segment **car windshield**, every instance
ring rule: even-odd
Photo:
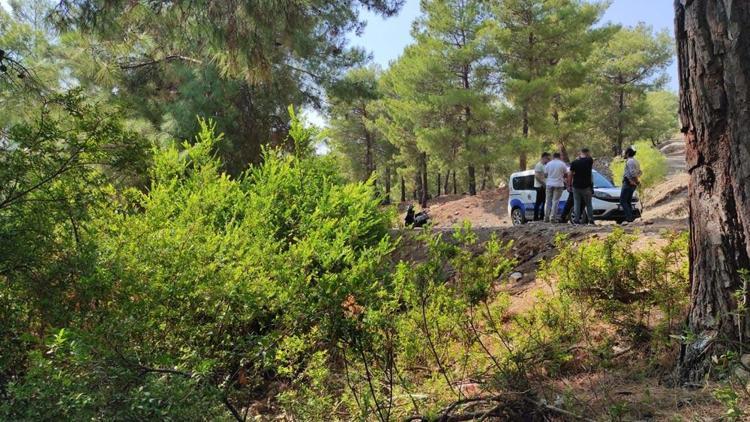
[[[613,188],[614,186],[612,183],[599,173],[595,171],[593,173],[594,188]]]

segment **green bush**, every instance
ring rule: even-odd
[[[390,214],[380,209],[370,184],[344,185],[330,160],[309,154],[309,133],[296,120],[291,132],[295,137],[295,153],[267,149],[264,162],[236,181],[223,174],[214,153],[218,141],[210,124],[203,122],[195,143],[156,152],[148,192],[129,190],[120,193],[112,189],[80,231],[81,240],[95,246],[90,263],[92,269],[81,275],[77,286],[86,296],[74,298],[86,305],[76,317],[49,327],[59,338],[55,346],[43,346],[28,355],[32,368],[6,384],[10,395],[0,410],[3,419],[34,419],[40,414],[67,419],[160,419],[193,412],[209,419],[236,409],[278,382],[298,383],[313,392],[303,380],[307,377],[322,385],[329,381],[319,369],[341,340],[356,337],[362,330],[357,319],[348,317],[344,303],[351,298],[361,307],[377,306],[390,285],[388,260],[394,244],[389,233]],[[66,405],[46,407],[31,398],[45,396],[45,403],[62,403]],[[293,409],[292,395],[286,394],[280,403]],[[336,382],[328,382],[328,393],[336,393]],[[301,392],[295,396],[308,401],[311,393]],[[304,340],[290,349],[293,338]]]
[[[657,340],[666,341],[682,315],[687,304],[689,286],[687,261],[688,239],[687,233],[664,233],[665,246],[657,248],[649,248],[639,251],[633,247],[639,235],[626,233],[621,229],[616,229],[604,239],[592,239],[586,243],[576,244],[563,235],[555,241],[560,253],[551,261],[544,265],[540,273],[543,278],[557,281],[557,287],[563,292],[571,295],[608,321],[622,328],[637,341],[641,335],[647,334],[656,308],[662,314],[658,320],[663,328]]]

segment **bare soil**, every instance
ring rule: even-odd
[[[506,187],[483,191],[474,196],[464,195],[451,195],[439,197],[429,201],[427,209],[435,228],[450,228],[467,220],[476,228],[481,227],[505,227],[511,225],[507,213],[507,205],[508,191]]]

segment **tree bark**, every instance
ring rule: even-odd
[[[386,165],[385,170],[385,178],[384,182],[385,188],[385,194],[384,203],[386,204],[390,204],[391,202],[391,169],[389,165]]]
[[[524,106],[523,112],[522,123],[523,123],[522,130],[522,134],[524,139],[528,144],[529,130],[529,123],[528,110],[526,106]],[[527,153],[523,149],[519,154],[519,170],[522,171],[526,170],[527,166]],[[527,148],[527,145],[524,145],[523,148]]]
[[[440,197],[441,195],[442,181],[441,174],[439,171],[437,174],[437,186],[436,184],[437,192],[436,197]]]
[[[560,152],[562,161],[568,163],[570,162],[570,157],[566,147],[564,143],[558,143],[559,152]]]
[[[473,165],[469,165],[467,171],[468,169],[468,186],[469,194],[472,195],[476,195],[476,181],[475,168]]]
[[[427,154],[423,152],[420,157],[421,170],[420,174],[421,178],[420,184],[422,188],[420,199],[420,204],[422,208],[427,208],[427,201],[429,198],[429,186],[427,170]]]
[[[750,32],[746,29],[750,18],[750,2],[714,0],[675,0],[677,45],[680,89],[680,116],[687,144],[687,159],[690,176],[689,188],[691,305],[688,317],[688,330],[695,335],[693,341],[682,346],[677,372],[682,381],[701,381],[710,368],[712,357],[747,341],[748,335],[747,312],[737,313],[738,305],[733,293],[745,289],[739,271],[750,267],[750,120]]]
[[[400,181],[401,195],[400,202],[402,203],[406,202],[406,193],[405,188],[406,190],[405,181],[403,175],[400,176]]]
[[[373,140],[369,130],[368,131],[366,127],[364,130],[365,140],[365,159],[366,175],[365,180],[369,179],[373,174],[375,172],[375,168],[373,152]],[[362,115],[365,120],[368,118],[367,109],[363,105],[362,110]]]
[[[557,136],[558,138],[557,143],[559,151],[561,155],[561,160],[566,163],[570,162],[565,140],[566,136],[561,135],[559,127],[560,126],[559,115],[558,107],[560,99],[560,95],[559,94],[555,96],[555,103],[556,105],[553,111],[552,115],[555,127],[557,128]]]
[[[457,193],[457,180],[456,171],[454,170],[452,174],[453,190],[453,194],[456,195]]]
[[[418,162],[418,165],[417,170],[414,176],[415,188],[413,196],[414,201],[415,200],[420,200],[421,202],[422,192],[422,180],[421,167],[421,163]]]
[[[617,132],[617,136],[613,150],[613,155],[618,156],[623,153],[624,131],[624,121],[625,99],[625,88],[621,87],[619,92],[618,105],[618,117]]]
[[[443,187],[443,192],[447,195],[449,192],[450,183],[450,179],[449,177],[451,173],[451,170],[449,169],[446,174]]]

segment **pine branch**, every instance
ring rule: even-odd
[[[152,66],[167,62],[180,61],[187,62],[200,65],[204,62],[201,60],[186,56],[177,54],[166,56],[160,59],[153,59],[145,61],[138,62],[120,63],[119,66],[122,70],[130,70],[148,66]]]

